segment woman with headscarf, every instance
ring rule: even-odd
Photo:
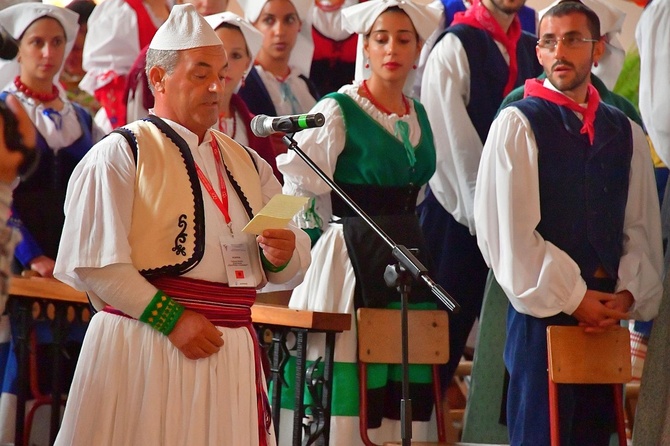
[[[36,130],[36,148],[41,158],[34,173],[27,179],[18,184],[14,191],[11,224],[21,231],[22,239],[15,251],[15,273],[24,268],[44,277],[52,277],[64,219],[63,208],[67,184],[73,169],[93,144],[103,136],[86,110],[77,104],[69,101],[65,91],[58,81],[64,61],[72,47],[78,31],[78,14],[67,9],[39,3],[21,3],[0,11],[0,25],[20,43],[17,58],[0,66],[0,76],[4,90],[0,97],[15,96],[27,112]],[[70,326],[68,341],[75,342],[63,362],[73,369],[84,327],[80,322]],[[35,323],[38,347],[38,363],[47,357],[39,354],[41,345],[51,342],[50,322]],[[15,362],[9,361],[3,376],[3,392],[14,393]],[[12,441],[13,417],[6,418],[1,414],[2,421],[10,424],[0,431],[11,438],[0,438],[0,443]],[[39,373],[56,373],[47,367],[39,366]],[[8,358],[14,353],[11,347],[6,352]],[[6,405],[0,404],[6,410]]]
[[[84,108],[68,100],[64,89],[59,85],[58,78],[65,59],[74,44],[78,28],[78,15],[68,9],[36,3],[22,3],[0,11],[0,23],[20,43],[17,57],[1,69],[5,74],[5,80],[12,79],[4,87],[2,95],[12,94],[18,98],[28,113],[37,131],[37,145],[41,158],[36,172],[27,180],[18,185],[14,192],[13,222],[21,231],[23,238],[16,251],[17,267],[31,270],[44,277],[51,277],[63,222],[63,205],[68,179],[75,166],[83,156],[103,135]]]
[[[306,20],[313,3],[309,0],[241,0],[241,5],[244,10],[245,18],[259,30],[263,36],[262,45],[255,58],[255,64],[239,93],[252,113],[273,116],[305,113],[315,104],[319,96],[312,82],[308,79],[313,50],[313,44],[311,38],[311,26]]]
[[[296,140],[302,149],[399,244],[419,248],[419,259],[427,265],[426,249],[415,212],[418,190],[429,180],[435,169],[435,151],[432,132],[424,109],[419,102],[407,97],[402,89],[411,87],[413,74],[423,41],[437,25],[440,11],[406,0],[371,0],[342,10],[343,26],[351,32],[360,34],[356,81],[325,97],[309,113],[322,113],[326,118],[325,126],[296,134]],[[364,224],[294,152],[278,156],[278,166],[285,179],[284,193],[311,197],[309,208],[295,219],[308,232],[315,243],[312,250],[313,263],[302,284],[294,291],[289,305],[293,308],[354,314],[359,307],[398,308],[400,299],[398,292],[384,283],[383,274],[387,265],[394,263],[390,248]],[[331,444],[361,445],[358,425],[358,402],[356,398],[358,382],[356,364],[356,329],[354,323],[351,330],[338,335],[335,353],[331,431]],[[399,438],[399,384],[391,367],[384,366],[370,372],[368,393],[370,404],[370,439]],[[413,420],[428,421],[432,410],[430,366],[412,368]],[[436,301],[427,288],[417,283],[412,288],[409,307],[419,309],[436,308]],[[315,344],[308,346],[308,360],[323,355]],[[414,439],[426,436],[426,432],[415,423]]]
[[[237,91],[243,86],[248,75],[253,68],[253,61],[261,46],[263,38],[262,34],[246,20],[231,12],[223,12],[205,17],[206,21],[210,24],[223,43],[228,57],[228,67],[224,87],[223,98],[220,104],[218,129],[229,136],[242,145],[251,147],[272,166],[276,177],[282,178],[276,166],[275,153],[270,139],[257,137],[252,133],[250,125],[253,115]]]

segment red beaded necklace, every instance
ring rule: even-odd
[[[362,81],[362,87],[366,97],[372,104],[374,106],[379,110],[388,115],[393,114],[393,112],[389,110],[378,102],[372,94],[367,85],[367,80]],[[404,115],[409,114],[410,110],[410,106],[408,101],[404,94],[403,94],[402,98],[404,106],[405,106],[405,110]]]
[[[26,85],[21,81],[20,76],[17,76],[14,80],[14,84],[18,90],[28,97],[38,100],[41,102],[46,103],[51,102],[55,100],[59,97],[59,91],[56,85],[52,85],[52,93],[39,93],[32,90]]]

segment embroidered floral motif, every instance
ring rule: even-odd
[[[186,256],[186,249],[183,245],[186,241],[187,238],[186,229],[188,225],[186,220],[187,216],[183,213],[179,218],[178,225],[181,229],[181,231],[175,239],[175,246],[171,249],[177,255]]]

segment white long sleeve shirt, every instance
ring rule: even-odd
[[[83,50],[82,65],[86,73],[79,87],[91,94],[113,80],[113,76],[104,76],[108,71],[121,76],[128,74],[134,62],[141,50],[140,46],[137,15],[134,9],[124,0],[106,0],[94,8],[88,21],[88,30]],[[152,15],[151,9],[146,10],[157,29],[162,24],[161,20]]]
[[[587,288],[577,265],[562,249],[545,240],[535,229],[541,219],[538,171],[538,150],[533,132],[527,118],[516,107],[510,106],[502,111],[492,125],[484,148],[480,165],[474,207],[478,244],[486,262],[493,270],[498,281],[516,310],[537,317],[547,317],[563,312],[571,315],[581,302]],[[660,215],[649,148],[642,129],[631,121],[634,148],[631,163],[630,178],[623,230],[623,252],[620,263],[616,291],[629,290],[636,301],[631,309],[634,319],[648,320],[656,316],[662,292],[662,248],[660,230]]]
[[[642,118],[657,153],[661,159],[666,165],[670,165],[670,82],[668,82],[668,71],[670,67],[670,6],[670,0],[655,0],[646,7],[641,16],[636,29],[636,39],[640,56],[639,106]]]
[[[434,136],[437,162],[436,171],[429,185],[439,203],[460,223],[468,227],[471,234],[475,234],[473,205],[477,173],[483,146],[482,142],[466,110],[470,100],[470,69],[467,55],[461,42],[455,34],[447,33],[435,46],[427,60],[423,75],[421,97],[421,102],[426,109]],[[496,42],[505,60],[509,63],[509,55],[502,45]]]

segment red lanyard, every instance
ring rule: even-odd
[[[222,172],[222,160],[221,153],[216,142],[214,135],[212,134],[211,146],[215,160],[216,167],[221,193],[221,198],[218,197],[211,183],[196,163],[195,165],[199,179],[223,215],[225,220],[226,224],[230,224],[231,220],[228,209],[228,195],[225,181],[224,180]]]

